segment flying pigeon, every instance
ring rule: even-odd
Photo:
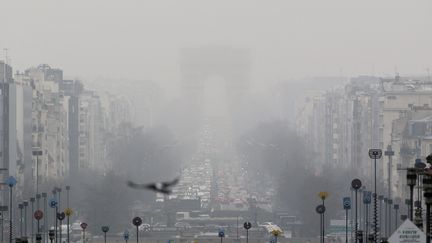
[[[154,191],[160,193],[166,194],[170,194],[172,193],[172,189],[171,188],[179,182],[179,178],[176,178],[172,181],[168,182],[164,182],[145,184],[139,184],[129,181],[127,183],[129,187],[136,189],[146,189]]]

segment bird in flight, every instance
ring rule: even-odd
[[[171,194],[172,192],[172,187],[176,185],[179,181],[180,178],[178,177],[173,180],[168,182],[162,182],[146,184],[138,184],[128,180],[127,185],[130,187],[134,189],[145,189],[154,191],[160,193],[167,194]]]

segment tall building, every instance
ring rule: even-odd
[[[22,73],[16,73],[14,77],[16,88],[16,121],[17,143],[17,177],[18,185],[22,187],[22,192],[26,195],[32,193],[35,178],[32,176],[33,170],[33,164],[32,153],[33,149],[32,138],[32,94],[31,79]]]
[[[69,149],[69,175],[74,175],[78,172],[79,164],[79,156],[80,152],[79,145],[79,130],[80,120],[79,116],[80,104],[80,96],[83,90],[83,86],[81,82],[76,80],[60,80],[59,83],[59,88],[63,95],[69,97],[68,118],[68,125]]]
[[[368,154],[369,148],[377,148],[385,150],[390,145],[395,153],[393,157],[393,163],[391,167],[388,158],[384,156],[377,165],[378,181],[378,189],[387,195],[388,189],[393,196],[405,196],[406,191],[405,175],[396,168],[413,166],[415,159],[424,159],[432,151],[432,147],[429,148],[432,123],[430,122],[432,102],[432,83],[417,79],[396,77],[379,79],[375,77],[362,76],[351,79],[343,88],[331,90],[309,97],[298,114],[298,128],[302,135],[309,138],[308,145],[315,151],[317,161],[321,161],[334,166],[346,165],[366,180],[366,184],[373,182],[374,165]]]
[[[83,91],[80,96],[79,103],[79,108],[78,112],[79,118],[79,162],[78,169],[95,169],[104,170],[106,166],[104,139],[103,138],[104,132],[103,113],[99,97],[95,92],[89,91]]]
[[[16,146],[16,125],[15,121],[16,117],[16,86],[13,80],[12,75],[12,68],[7,64],[3,62],[0,62],[0,77],[2,82],[0,84],[0,130],[0,134],[2,139],[0,139],[1,157],[1,167],[8,169],[8,174],[16,176],[16,163],[17,159]],[[4,181],[7,174],[6,172],[1,179]]]
[[[58,69],[51,69],[47,64],[40,65],[36,68],[26,69],[25,74],[31,81],[33,89],[32,129],[33,133],[33,146],[42,149],[42,154],[39,158],[38,175],[41,182],[51,179],[60,179],[67,175],[69,167],[69,136],[68,121],[69,97],[60,92],[60,86],[59,82],[62,81],[62,71]],[[36,177],[36,169],[33,165],[34,176]],[[34,166],[37,163],[37,158],[34,158]]]

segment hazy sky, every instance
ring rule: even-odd
[[[99,77],[123,77],[133,79],[173,80],[178,78],[178,54],[181,47],[209,45],[230,45],[249,48],[254,58],[253,79],[274,79],[301,76],[356,74],[393,74],[396,65],[401,74],[425,74],[428,67],[432,68],[432,1],[396,0],[364,0],[360,1],[340,0],[319,0],[313,1],[301,0],[267,1],[239,0],[158,0],[152,1],[62,0],[44,1],[40,0],[24,1],[3,1],[0,5],[0,48],[8,48],[14,69],[22,70],[29,66],[45,63],[64,69],[66,76],[90,78]]]

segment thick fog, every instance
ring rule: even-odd
[[[197,0],[175,1],[44,1],[11,1],[2,3],[2,24],[0,46],[9,48],[17,69],[23,69],[36,63],[50,63],[68,70],[69,76],[141,79],[149,79],[171,83],[179,77],[178,58],[179,48],[207,45],[230,45],[250,49],[254,60],[253,79],[262,82],[289,77],[367,74],[394,74],[395,66],[403,73],[422,73],[428,65],[428,55],[432,38],[430,31],[432,17],[428,13],[432,10],[431,2],[426,0],[413,2],[398,0],[349,2],[341,0],[319,1],[238,1],[201,1]]]
[[[423,84],[430,80],[432,31],[432,1],[389,0],[381,1],[365,0],[356,2],[343,0],[313,1],[190,0],[178,1],[44,1],[9,1],[0,3],[0,45],[8,56],[8,63],[16,73],[44,63],[63,70],[64,79],[82,81],[84,89],[93,91],[91,98],[100,101],[100,111],[105,117],[99,121],[105,127],[98,138],[90,137],[99,143],[89,149],[100,149],[104,161],[93,167],[86,167],[74,176],[66,175],[64,179],[44,178],[40,189],[49,191],[52,185],[72,185],[71,204],[79,210],[74,220],[88,222],[90,231],[100,234],[100,225],[109,223],[116,235],[129,226],[132,216],[143,216],[145,223],[166,230],[176,224],[177,200],[200,199],[201,217],[241,219],[253,222],[255,227],[264,222],[275,221],[276,213],[285,212],[302,224],[302,236],[315,237],[318,233],[318,223],[315,207],[320,201],[317,195],[319,191],[329,191],[327,225],[333,219],[342,219],[341,197],[350,196],[349,183],[355,176],[363,179],[365,185],[371,188],[371,168],[365,147],[378,144],[374,131],[394,133],[377,122],[395,124],[371,113],[382,108],[386,80],[377,77],[392,79],[397,84],[404,76],[409,90],[415,81]],[[156,194],[152,191],[129,188],[125,182],[148,183],[168,181],[178,177],[180,181],[171,195]],[[355,137],[356,122],[365,124],[367,131]],[[33,195],[33,188],[26,188],[20,195],[24,199]],[[212,227],[216,224],[233,228],[234,221],[199,226]],[[48,90],[47,86],[37,86],[32,79],[32,89]],[[379,165],[378,171],[384,176],[387,167]],[[426,107],[428,102],[418,98],[418,105]],[[385,187],[384,179],[380,177],[379,190]],[[117,121],[107,126],[109,119]],[[382,138],[379,145],[386,148]],[[363,110],[352,108],[362,105]],[[17,73],[15,79],[25,73]],[[357,152],[365,157],[357,158]]]

